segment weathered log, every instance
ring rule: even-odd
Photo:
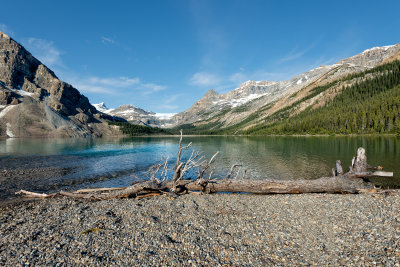
[[[361,179],[346,175],[330,177],[325,177],[313,180],[234,180],[209,182],[205,185],[200,185],[195,181],[189,182],[183,186],[188,190],[195,191],[200,191],[212,193],[223,192],[238,192],[258,194],[282,194],[305,193],[357,193],[361,190],[366,190],[374,188],[373,185],[366,183]]]
[[[373,176],[393,176],[393,172],[373,171],[368,171],[368,169],[381,169],[381,167],[372,167],[368,165],[364,148],[359,148],[357,152],[357,157],[353,158],[351,167],[349,172],[344,174],[340,160],[336,161],[336,169],[332,170],[334,177],[324,177],[313,180],[271,180],[229,179],[233,172],[234,168],[241,165],[233,165],[226,179],[217,180],[209,178],[203,178],[204,172],[210,167],[218,152],[210,160],[205,162],[197,179],[193,180],[183,180],[180,173],[183,167],[186,168],[187,163],[182,163],[178,159],[173,179],[169,181],[154,179],[149,181],[139,182],[125,188],[117,188],[113,189],[107,188],[82,190],[72,193],[62,191],[58,194],[70,197],[97,200],[101,200],[134,196],[138,197],[138,194],[153,193],[146,196],[159,195],[164,192],[182,193],[196,191],[206,193],[229,192],[237,192],[259,194],[287,194],[310,193],[359,193],[372,192],[377,189],[371,184],[359,178],[365,178]],[[22,190],[16,193],[25,194],[35,197],[49,197],[54,195],[39,194]],[[193,162],[197,156],[188,160]],[[180,139],[179,152],[182,150]],[[191,166],[199,166],[196,162]]]

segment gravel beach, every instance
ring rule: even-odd
[[[237,265],[246,266],[328,265],[391,266],[400,266],[400,193],[388,196],[367,194],[357,195],[329,195],[325,194],[275,195],[220,194],[210,195],[186,195],[177,197],[159,196],[143,199],[118,199],[96,202],[61,198],[32,201],[0,207],[0,265],[7,266],[49,265],[54,266],[111,266],[115,265],[130,266],[204,266]]]

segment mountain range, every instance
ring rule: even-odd
[[[211,133],[222,133],[224,129],[235,129],[235,131],[227,131],[231,134],[241,133],[247,129],[266,122],[277,113],[290,107],[294,109],[292,114],[297,114],[311,107],[323,106],[328,101],[340,93],[343,88],[358,81],[355,79],[333,85],[329,90],[324,90],[316,94],[314,89],[323,87],[352,74],[360,73],[389,62],[400,59],[400,44],[368,49],[357,55],[341,60],[333,65],[323,65],[298,75],[287,81],[248,81],[242,84],[237,88],[225,94],[221,94],[211,89],[189,109],[164,119],[156,117],[154,113],[142,110],[133,106],[125,105],[106,113],[122,117],[133,123],[159,127],[169,127],[184,128],[188,131]],[[123,116],[129,114],[129,117]]]
[[[400,44],[372,48],[352,57],[346,58],[332,65],[323,65],[294,77],[287,81],[248,81],[226,94],[221,94],[211,89],[189,109],[177,114],[162,114],[151,112],[129,104],[111,110],[103,103],[91,105],[87,98],[71,85],[58,79],[54,73],[9,36],[0,31],[0,137],[71,137],[116,135],[120,133],[119,126],[108,121],[127,122],[144,126],[177,129],[184,128],[186,133],[225,134],[240,134],[255,133],[262,134],[265,129],[282,121],[329,106],[332,101],[356,85],[362,87],[368,81],[382,77],[396,82],[397,64],[380,70],[378,67],[400,59]],[[392,115],[394,122],[383,122],[392,125],[397,124],[396,117]],[[386,84],[389,90],[397,84]],[[376,84],[380,85],[385,82],[380,80]],[[396,96],[394,92],[389,93]]]
[[[127,104],[128,105],[123,105],[115,109],[110,109],[106,106],[104,102],[100,102],[102,103],[92,105],[99,111],[112,116],[123,119],[130,123],[134,124],[147,126],[152,127],[160,127],[167,128],[173,126],[175,122],[171,119],[176,113],[156,113],[149,111],[144,110],[133,105]]]

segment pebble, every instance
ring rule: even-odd
[[[371,265],[400,266],[400,192],[393,195],[376,198],[370,194],[350,195],[309,194],[297,195],[254,195],[238,194],[184,195],[171,200],[163,196],[144,199],[118,199],[96,202],[64,198],[48,199],[0,207],[0,266],[25,266],[50,265],[54,266],[81,265],[175,266],[189,265],[234,266],[268,266],[315,265],[319,266],[358,265],[367,266]]]

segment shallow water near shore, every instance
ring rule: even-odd
[[[144,177],[146,171],[150,166],[164,158],[169,157],[170,167],[174,163],[178,145],[179,137],[138,137],[134,138],[87,139],[10,139],[0,140],[0,180],[2,184],[0,194],[3,198],[7,194],[6,190],[17,178],[11,176],[19,175],[18,187],[24,186],[24,179],[31,180],[30,174],[39,168],[47,179],[39,181],[39,175],[31,183],[35,185],[40,183],[44,190],[47,182],[49,189],[70,188],[76,188],[88,183],[92,187],[127,186],[137,177]],[[371,136],[359,137],[252,137],[220,136],[188,136],[183,139],[184,144],[191,142],[194,150],[198,151],[210,158],[216,151],[220,151],[216,163],[221,168],[217,175],[225,175],[233,164],[242,164],[247,170],[246,179],[313,179],[323,176],[330,176],[337,159],[341,160],[344,168],[347,169],[359,146],[366,148],[369,163],[374,166],[381,165],[385,170],[394,172],[394,178],[377,178],[372,180],[379,185],[392,188],[400,188],[400,139],[393,137],[381,137]],[[32,188],[28,186],[23,189]]]

